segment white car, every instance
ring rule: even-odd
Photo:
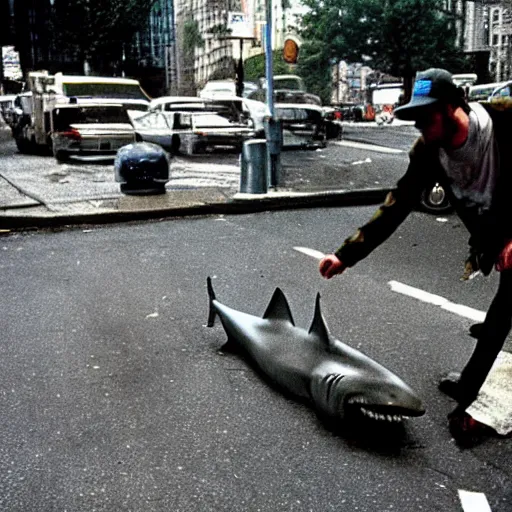
[[[72,157],[93,160],[108,158],[114,159],[118,150],[123,146],[135,141],[135,131],[125,108],[119,104],[66,104],[52,110],[51,125],[51,137],[54,157],[59,161],[63,162]]]
[[[254,131],[245,124],[233,122],[214,112],[150,112],[142,116],[132,120],[136,131],[136,140],[156,143],[175,155],[179,150],[189,155],[204,152],[208,149],[222,147],[230,147],[240,151],[244,141],[254,136]]]
[[[236,83],[232,80],[213,80],[206,83],[204,88],[199,93],[199,97],[205,99],[236,96]],[[254,82],[244,82],[244,87],[242,97],[246,97],[259,88]]]
[[[164,96],[151,100],[148,110],[153,111],[196,111],[206,110],[206,102],[199,98],[194,96]]]

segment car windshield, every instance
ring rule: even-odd
[[[54,126],[55,130],[67,129],[71,124],[92,124],[130,123],[130,119],[125,109],[111,106],[107,107],[84,107],[68,107],[55,109],[54,114]]]
[[[133,99],[148,100],[148,98],[137,84],[102,83],[72,82],[63,83],[63,90],[65,95],[71,97],[94,97],[98,98],[129,99]]]

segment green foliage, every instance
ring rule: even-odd
[[[226,36],[231,34],[232,33],[232,29],[228,28],[226,24],[217,24],[212,27],[209,31],[209,33],[210,33],[217,36]]]
[[[244,78],[248,81],[256,81],[260,78],[266,76],[265,67],[265,54],[263,53],[249,58],[244,61]],[[282,50],[274,50],[272,54],[272,61],[273,73],[274,75],[281,74],[286,74],[293,73],[291,66],[284,62]]]
[[[321,98],[323,104],[330,104],[332,91],[332,78],[329,54],[326,50],[326,46],[320,41],[311,42],[307,40],[301,47],[297,66],[296,73],[303,78],[307,91],[317,95]]]
[[[443,9],[444,0],[302,0],[311,10],[302,19],[304,28],[302,34],[305,40],[325,44],[325,52],[335,61],[362,62],[373,68],[396,76],[411,77],[418,70],[434,66],[447,68],[455,72],[463,65],[462,51],[455,47],[455,31],[453,27],[453,19]]]
[[[196,47],[200,48],[204,47],[205,42],[199,30],[198,23],[191,17],[185,20],[183,28],[183,33],[184,37],[183,44],[184,51],[186,55],[193,55]]]

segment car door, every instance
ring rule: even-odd
[[[150,112],[137,118],[131,120],[139,137],[139,138],[146,142],[150,142],[159,145],[168,151],[171,151],[172,139],[172,126],[170,126],[168,118],[163,113],[156,111],[158,112]]]

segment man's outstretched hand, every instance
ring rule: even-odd
[[[333,254],[329,254],[322,258],[319,264],[319,270],[321,274],[324,278],[329,279],[338,274],[341,274],[347,267],[337,256]]]

